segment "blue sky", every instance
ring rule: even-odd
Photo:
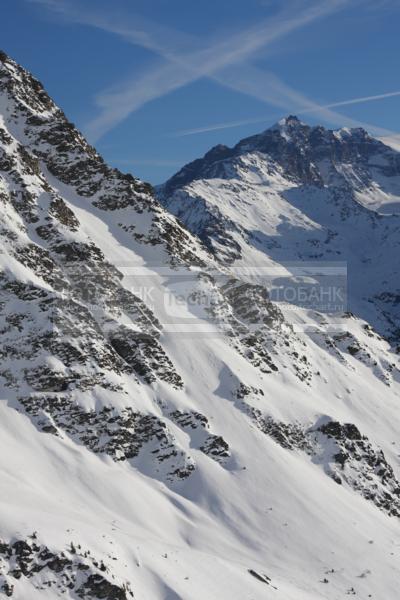
[[[376,135],[390,136],[400,132],[400,87],[398,61],[400,54],[400,0],[201,0],[3,0],[0,28],[2,49],[31,71],[43,84],[58,104],[111,164],[153,183],[161,183],[187,162],[201,155],[218,142],[231,145],[244,137],[263,130],[288,113],[297,114],[305,121],[333,127],[363,125]]]

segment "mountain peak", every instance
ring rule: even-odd
[[[345,142],[352,140],[366,139],[367,138],[374,140],[364,128],[360,127],[348,128],[350,127],[343,127],[339,129],[330,129],[320,125],[312,126],[302,121],[296,115],[289,115],[281,119],[265,131],[262,135],[267,135],[274,131],[278,131],[282,137],[289,141],[294,141],[293,135],[299,132],[302,136],[306,135],[307,138],[322,140]]]
[[[271,127],[266,130],[263,134],[269,135],[273,132],[279,132],[280,136],[288,141],[292,141],[293,135],[295,135],[299,132],[303,133],[306,130],[310,130],[310,127],[299,119],[296,115],[289,115],[281,119]]]
[[[282,118],[279,122],[279,124],[284,125],[295,125],[302,124],[304,125],[296,115],[289,115],[286,117]]]
[[[318,125],[313,126],[305,123],[294,115],[289,115],[261,133],[242,139],[232,148],[221,145],[215,146],[201,158],[186,165],[163,186],[164,193],[171,193],[175,189],[199,179],[230,178],[235,169],[234,163],[239,159],[253,153],[264,155],[267,162],[272,161],[281,168],[287,177],[308,184],[323,185],[327,176],[326,165],[330,165],[329,176],[334,173],[341,178],[343,174],[338,172],[337,165],[351,163],[355,169],[366,173],[366,181],[370,178],[368,163],[379,153],[386,174],[397,175],[400,169],[398,153],[370,135],[366,130],[360,127],[354,128],[345,127],[335,130]],[[322,163],[326,166],[320,169]]]
[[[298,116],[292,115],[288,115],[287,117],[283,117],[267,130],[277,130],[281,131],[282,129],[291,128],[296,128],[300,126],[308,126],[297,117]]]

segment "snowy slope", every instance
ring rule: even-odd
[[[0,359],[1,413],[0,594],[17,600],[66,598],[162,600],[339,599],[356,594],[359,598],[396,599],[399,576],[400,513],[399,382],[398,358],[388,343],[364,321],[345,313],[336,315],[334,328],[327,327],[325,314],[301,310],[291,318],[268,298],[264,288],[219,263],[209,250],[157,202],[148,186],[107,166],[57,108],[34,78],[2,53],[0,67],[0,170],[1,234],[0,325],[2,340]],[[311,320],[314,326],[301,333],[301,320]],[[247,249],[237,236],[240,253]]]

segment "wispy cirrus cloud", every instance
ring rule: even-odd
[[[181,48],[187,48],[196,41],[193,37],[180,32],[175,31],[146,19],[139,15],[121,15],[121,11],[102,8],[100,4],[94,9],[81,4],[77,4],[76,0],[25,0],[26,2],[44,7],[55,14],[58,18],[67,23],[85,25],[117,36],[132,44],[140,46],[162,56],[169,57],[169,51],[176,52]]]
[[[231,66],[242,65],[257,53],[282,37],[346,6],[349,0],[328,0],[316,2],[303,2],[300,9],[294,10],[295,4],[289,4],[276,15],[262,23],[213,42],[206,40],[203,47],[198,50],[199,42],[187,36],[138,20],[137,26],[122,22],[116,17],[92,11],[88,12],[63,0],[57,3],[57,12],[67,19],[102,29],[119,36],[133,44],[138,44],[156,53],[160,58],[160,62],[140,77],[136,75],[129,80],[97,95],[96,103],[101,112],[85,127],[85,132],[91,141],[96,141],[126,118],[130,114],[150,102],[203,77],[212,77],[225,86],[224,70]],[[46,5],[51,9],[53,5],[52,0],[28,0]],[[171,47],[171,39],[175,44]]]
[[[171,134],[171,137],[183,137],[198,134],[214,131],[234,128],[246,125],[264,123],[270,121],[272,115],[267,115],[269,116],[238,120],[220,123],[216,123],[194,128],[186,129],[177,131]]]
[[[391,135],[387,136],[382,136],[378,138],[381,141],[392,148],[399,152],[400,152],[400,135]]]
[[[244,67],[240,65],[227,68],[216,76],[217,80],[234,90],[252,97],[284,110],[301,114],[316,114],[327,123],[337,126],[362,127],[374,134],[380,136],[397,135],[392,131],[347,117],[331,109],[349,104],[354,104],[358,101],[378,100],[388,96],[383,94],[327,104],[322,105],[316,102],[290,87],[271,72],[266,72],[254,66],[248,64]],[[398,92],[392,92],[390,96],[400,95]]]
[[[262,101],[281,110],[294,112],[298,114],[318,114],[321,120],[336,126],[363,127],[378,136],[396,136],[394,132],[346,117],[332,109],[349,105],[380,100],[400,95],[397,91],[335,102],[320,105],[287,85],[271,72],[265,72],[247,62],[274,42],[314,21],[344,8],[349,4],[349,0],[326,0],[322,2],[303,2],[302,6],[291,4],[272,18],[258,25],[214,41],[203,44],[196,38],[153,23],[137,16],[123,19],[117,14],[88,10],[67,0],[28,0],[48,7],[66,20],[98,28],[118,36],[128,42],[150,50],[159,57],[159,62],[142,75],[133,77],[98,94],[95,100],[100,112],[85,128],[85,132],[91,141],[95,142],[134,112],[146,104],[203,77],[207,77],[224,86]],[[207,125],[177,132],[176,137],[270,121],[270,116],[266,118],[254,118]],[[367,7],[370,0],[356,0]]]
[[[308,5],[300,13],[294,14],[286,9],[273,18],[261,24],[218,41],[211,46],[189,53],[177,53],[165,48],[161,53],[162,63],[139,78],[135,76],[123,85],[99,94],[95,100],[101,110],[99,115],[85,128],[85,132],[92,141],[97,140],[131,114],[149,102],[191,83],[203,77],[213,77],[229,65],[242,64],[260,50],[293,31],[344,6],[347,0],[330,0],[316,4]],[[218,81],[224,85],[224,81],[218,77]]]
[[[266,123],[271,121],[272,115],[270,114],[263,117],[258,117],[250,119],[239,119],[235,121],[225,121],[221,123],[212,123],[198,127],[194,127],[190,129],[183,129],[172,134],[172,137],[181,137],[225,129],[231,129],[237,127],[241,127],[244,125],[253,125],[261,123]],[[333,102],[329,104],[316,105],[306,109],[293,106],[293,111],[298,115],[310,113],[314,114],[325,110],[342,106],[349,106],[353,104],[362,104],[366,102],[372,102],[376,100],[383,100],[387,98],[392,98],[396,96],[400,96],[400,91],[395,92],[389,92],[385,94],[377,94],[373,96],[363,96],[359,98],[352,98],[348,100],[342,100],[339,102]],[[372,125],[364,123],[362,126],[379,130],[379,136],[382,131],[388,131],[381,128],[375,128]],[[335,114],[335,122],[339,117],[342,123],[347,118],[342,115]],[[360,125],[360,121],[351,120],[352,124],[356,123]],[[278,106],[282,106],[279,102]]]
[[[386,93],[360,97],[337,102],[326,105],[320,108],[330,108],[362,103],[385,99],[397,96],[400,96],[400,91],[390,92]]]
[[[186,129],[173,133],[171,137],[181,137],[219,130],[234,128],[246,125],[264,123],[271,121],[271,113],[267,116],[231,121],[206,125],[196,128]],[[358,104],[400,96],[400,91],[395,91],[376,95],[359,97],[323,105],[316,105],[311,108],[306,109],[299,107],[293,107],[294,112],[298,115],[309,113],[316,113],[333,108]],[[340,114],[340,119],[342,123],[347,118]],[[386,131],[381,128],[376,128],[379,132]],[[351,120],[352,124],[357,121]],[[374,126],[368,125],[369,129]],[[339,116],[335,116],[335,121]]]

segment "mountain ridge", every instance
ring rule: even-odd
[[[400,160],[399,153],[391,147],[387,146],[380,140],[369,135],[365,129],[359,128],[344,128],[333,130],[318,126],[310,126],[302,122],[295,116],[289,115],[261,133],[244,138],[231,148],[223,145],[217,145],[207,152],[202,159],[197,159],[185,166],[167,181],[164,185],[167,194],[173,192],[175,187],[181,187],[203,177],[209,178],[216,174],[215,163],[257,151],[269,155],[286,169],[291,164],[284,160],[290,152],[295,167],[298,162],[298,168],[307,161],[311,162],[316,159],[316,154],[320,153],[319,159],[327,157],[339,160],[363,157],[374,151],[384,151],[393,162],[392,167],[393,174],[399,175],[400,171]],[[322,179],[308,167],[307,169],[290,172],[289,174],[306,182],[322,184]]]

